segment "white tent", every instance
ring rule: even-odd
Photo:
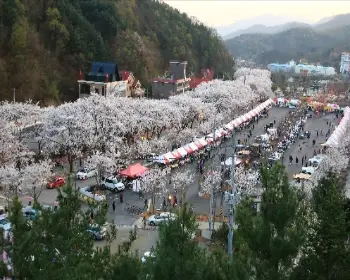
[[[221,163],[222,166],[232,166],[232,157],[229,157],[226,161],[222,162]],[[238,157],[235,157],[235,164],[236,166],[240,164],[242,161],[242,160],[236,158]]]

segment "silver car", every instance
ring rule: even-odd
[[[85,180],[89,178],[94,177],[98,175],[98,172],[96,168],[83,168],[79,170],[76,175],[76,178],[80,180]]]
[[[160,224],[170,220],[174,220],[176,217],[176,215],[172,213],[168,212],[161,212],[161,213],[153,215],[148,218],[148,224],[152,226],[160,225]]]

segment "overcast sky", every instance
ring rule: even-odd
[[[301,0],[289,1],[235,1],[229,1],[189,0],[185,1],[171,0],[165,0],[165,2],[181,11],[197,18],[208,26],[214,27],[228,25],[240,20],[248,19],[254,17],[265,15],[271,15],[291,17],[307,21],[313,23],[323,18],[339,14],[350,13],[350,0],[338,1],[305,1]]]

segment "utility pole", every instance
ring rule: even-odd
[[[233,240],[234,220],[234,208],[236,204],[238,198],[238,194],[236,190],[234,185],[235,181],[235,141],[234,132],[232,132],[232,148],[233,150],[232,155],[232,159],[231,180],[231,190],[228,196],[229,210],[229,223],[228,244],[228,253],[230,258],[232,258],[233,254]]]
[[[16,100],[15,102],[16,98],[16,90],[17,89],[13,88],[13,101],[15,104]]]
[[[209,230],[210,232],[213,228],[212,227],[212,219],[213,207],[214,189],[214,181],[213,183],[214,177],[214,172],[213,163],[212,161],[211,172],[212,172],[211,176],[212,176],[210,192],[210,198],[209,213],[208,220],[209,226]],[[213,146],[215,142],[215,134],[216,118],[214,118],[213,133]],[[210,154],[210,151],[209,152]]]

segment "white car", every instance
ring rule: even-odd
[[[120,182],[116,177],[110,176],[112,177],[104,178],[101,183],[102,188],[117,192],[125,189],[125,187],[124,183]]]
[[[319,156],[314,156],[314,157],[309,159],[308,162],[312,164],[313,165],[318,165],[322,162],[323,158],[322,156],[318,155]]]
[[[174,220],[176,217],[176,215],[172,213],[168,212],[161,212],[161,213],[153,215],[148,218],[148,224],[152,226],[160,225],[160,224],[170,220]]]
[[[317,169],[313,167],[302,167],[302,169],[301,173],[312,175],[315,171]]]
[[[76,178],[80,180],[85,180],[87,179],[98,175],[98,172],[96,168],[83,168],[79,170],[76,175]]]
[[[141,262],[144,263],[145,263],[148,258],[150,257],[154,257],[154,254],[152,252],[148,251],[146,252],[145,252],[141,259]]]
[[[7,215],[1,215],[0,218],[0,229],[1,227],[4,231],[8,231],[11,230],[11,224],[9,220],[8,219]]]

